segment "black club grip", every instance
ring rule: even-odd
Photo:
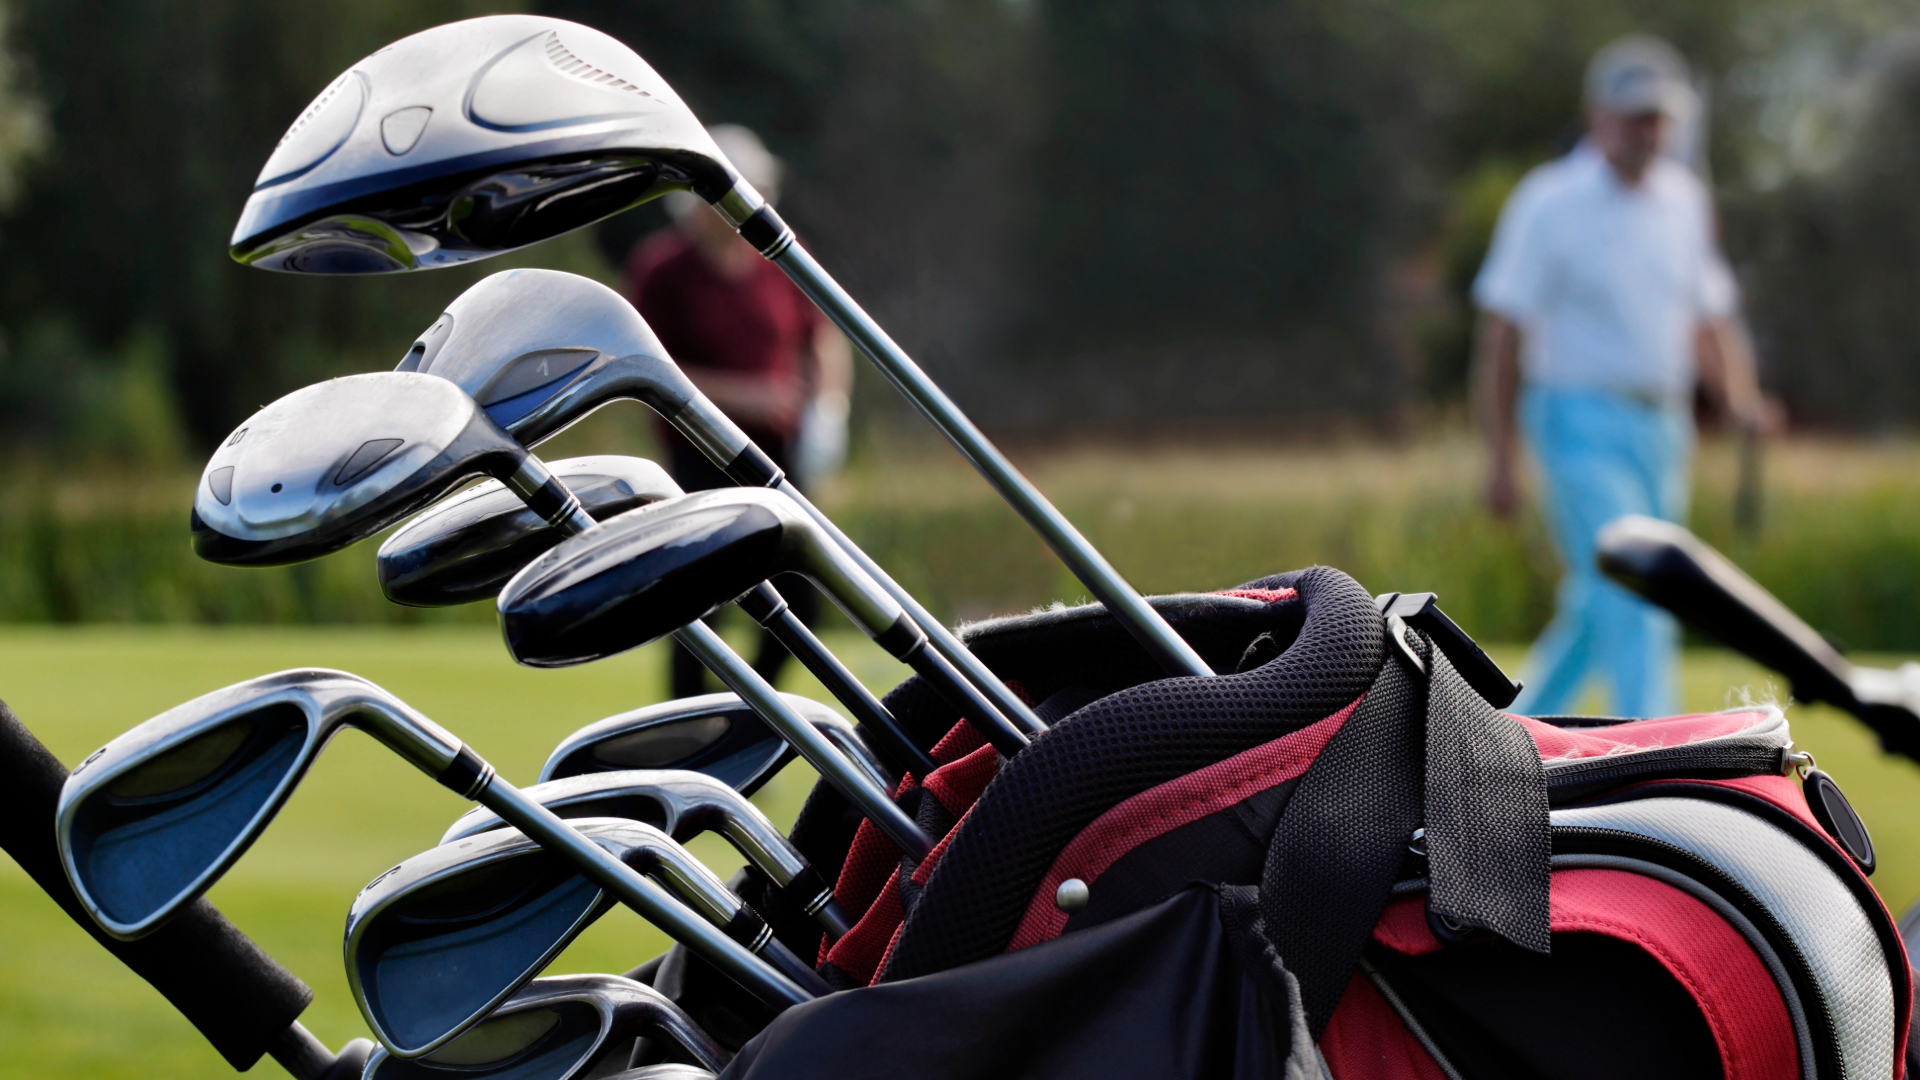
[[[70,917],[127,966],[151,984],[205,1036],[235,1070],[247,1071],[288,1029],[311,1001],[313,992],[228,921],[204,898],[198,899],[155,932],[139,940],[125,943],[106,935],[82,908],[62,867],[55,842],[57,801],[69,771],[0,703],[0,845]]]

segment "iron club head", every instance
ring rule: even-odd
[[[522,790],[525,795],[564,818],[611,817],[644,822],[682,843],[704,832],[717,832],[768,879],[788,903],[816,920],[835,939],[845,934],[852,925],[833,899],[831,888],[805,858],[747,797],[714,777],[686,770],[625,770],[595,773],[549,781]],[[441,845],[508,826],[493,810],[478,808],[457,820],[441,838]]]
[[[381,546],[375,565],[384,595],[396,603],[426,607],[462,604],[492,598],[519,569],[564,538],[564,533],[552,527],[503,484],[490,479],[437,504],[396,530]],[[549,470],[578,498],[587,514],[600,520],[682,492],[659,465],[637,457],[593,456],[548,462]]]
[[[346,966],[351,989],[377,1039],[396,1057],[415,1058],[434,1052],[479,1022],[534,976],[612,905],[609,897],[571,865],[516,830],[501,829],[467,837],[413,856],[374,880],[355,899],[346,924]],[[658,829],[635,821],[585,817],[571,823],[584,836],[630,866],[655,879],[682,902],[766,962],[824,989],[818,977],[774,939],[766,924],[703,865]]]
[[[344,726],[359,727],[427,773],[463,794],[479,783],[487,767],[454,736],[371,683],[343,672],[312,669],[287,671],[242,682],[184,703],[124,733],[80,763],[63,786],[56,815],[57,843],[68,874],[83,905],[109,934],[127,940],[145,935],[212,885],[265,829],[330,738]]]
[[[269,269],[310,273],[378,273],[450,265],[536,243],[672,190],[695,189],[712,201],[737,185],[738,173],[673,89],[630,49],[603,33],[559,19],[513,15],[470,19],[422,31],[373,53],[336,78],[294,122],[264,166],[232,235],[231,254],[239,262]]]
[[[751,795],[794,756],[792,747],[750,706],[731,691],[672,700],[620,713],[581,728],[561,740],[544,764],[537,779],[541,782],[618,770],[645,769],[693,770],[714,777],[746,795]],[[788,706],[873,779],[885,791],[894,785],[862,740],[854,724],[826,705],[796,694],[780,694]]]
[[[675,1004],[650,986],[614,975],[573,975],[534,979],[481,1022],[428,1056],[410,1059],[393,1056],[383,1048],[375,1050],[362,1075],[365,1080],[578,1080],[631,1053],[633,1039],[645,1035],[664,1035],[708,1071],[722,1069],[731,1058]]]
[[[586,524],[577,499],[538,460],[489,418],[456,385],[430,375],[390,372],[349,376],[312,385],[269,404],[236,428],[209,460],[195,494],[191,525],[196,553],[210,561],[238,565],[277,565],[312,559],[342,549],[419,510],[470,478],[492,475],[514,491],[542,520]]]

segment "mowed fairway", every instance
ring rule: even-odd
[[[135,723],[208,690],[259,674],[302,665],[350,670],[385,686],[466,739],[515,783],[529,783],[554,742],[583,723],[665,697],[664,652],[658,647],[577,669],[535,672],[510,663],[492,630],[93,628],[0,630],[0,698],[69,765]],[[395,862],[430,846],[466,805],[358,733],[348,732],[329,749],[266,835],[211,894],[216,906],[316,991],[303,1021],[332,1047],[366,1033],[341,973],[340,938],[346,910],[358,888]],[[10,862],[0,859],[0,1076],[58,1078],[214,1077],[231,1074],[227,1066],[163,1000],[99,949]],[[1874,832],[1882,862],[1876,881],[1896,911],[1920,895],[1920,770],[1880,755],[1862,728],[1827,709],[1791,709],[1796,740],[1836,776]],[[666,947],[664,937],[627,912],[616,909],[566,952],[554,971],[623,971]],[[1775,692],[1767,674],[1723,652],[1690,652],[1684,673],[1688,708],[1713,709]],[[861,638],[830,633],[828,643],[879,690],[903,672]],[[782,825],[789,823],[813,778],[805,764],[795,764],[756,799]],[[703,837],[695,851],[725,876],[740,862],[721,842]],[[791,667],[783,688],[824,698],[815,684]],[[267,1059],[252,1075],[285,1075]],[[1500,648],[1496,656],[1512,668],[1519,651]]]

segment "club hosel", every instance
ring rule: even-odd
[[[880,633],[874,635],[873,640],[894,657],[907,663],[927,645],[928,638],[925,632],[902,610],[890,626]]]
[[[462,743],[452,762],[434,779],[468,801],[477,801],[497,775],[494,767]]]
[[[550,526],[561,530],[569,535],[576,535],[594,524],[578,497],[568,488],[534,454],[527,454],[521,459],[517,468],[503,482],[523,499],[529,508]]]
[[[743,179],[738,179],[733,186],[709,204],[764,257],[770,260],[775,258],[794,242],[795,234],[759,193]]]
[[[764,953],[768,945],[773,939],[771,928],[753,909],[743,903],[738,906],[722,929],[725,934],[756,955]]]
[[[789,604],[770,582],[763,581],[736,599],[735,603],[761,626],[766,627],[777,619],[781,614],[789,609]]]

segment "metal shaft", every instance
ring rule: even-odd
[[[770,583],[761,583],[736,602],[808,669],[888,750],[898,764],[923,779],[938,766],[906,735],[890,712],[804,624]]]
[[[968,678],[1009,722],[1029,736],[1045,731],[1048,726],[943,625],[907,591],[895,581],[826,515],[789,481],[783,479],[777,488],[796,502],[850,557],[891,595],[927,634],[933,647]]]
[[[619,860],[495,774],[474,799],[547,849],[559,852],[600,887],[715,965],[776,1011],[813,999],[813,995],[670,896],[662,887]]]
[[[1074,527],[1011,463],[942,391],[796,240],[774,255],[773,260],[919,410],[928,418],[1030,525],[1089,590],[1170,674],[1208,676],[1215,674],[1203,660]]]
[[[769,683],[741,658],[709,627],[697,620],[674,632],[674,638],[684,645],[801,754],[831,784],[847,798],[909,858],[917,862],[931,852],[932,842],[867,774],[845,758],[813,726],[794,713]]]
[[[1000,717],[994,717],[995,722],[978,722],[970,719],[988,712],[987,703],[975,687],[937,651],[923,646],[907,659],[910,666],[944,699],[1002,754],[1010,758],[1025,749],[1029,741],[1026,735]]]

